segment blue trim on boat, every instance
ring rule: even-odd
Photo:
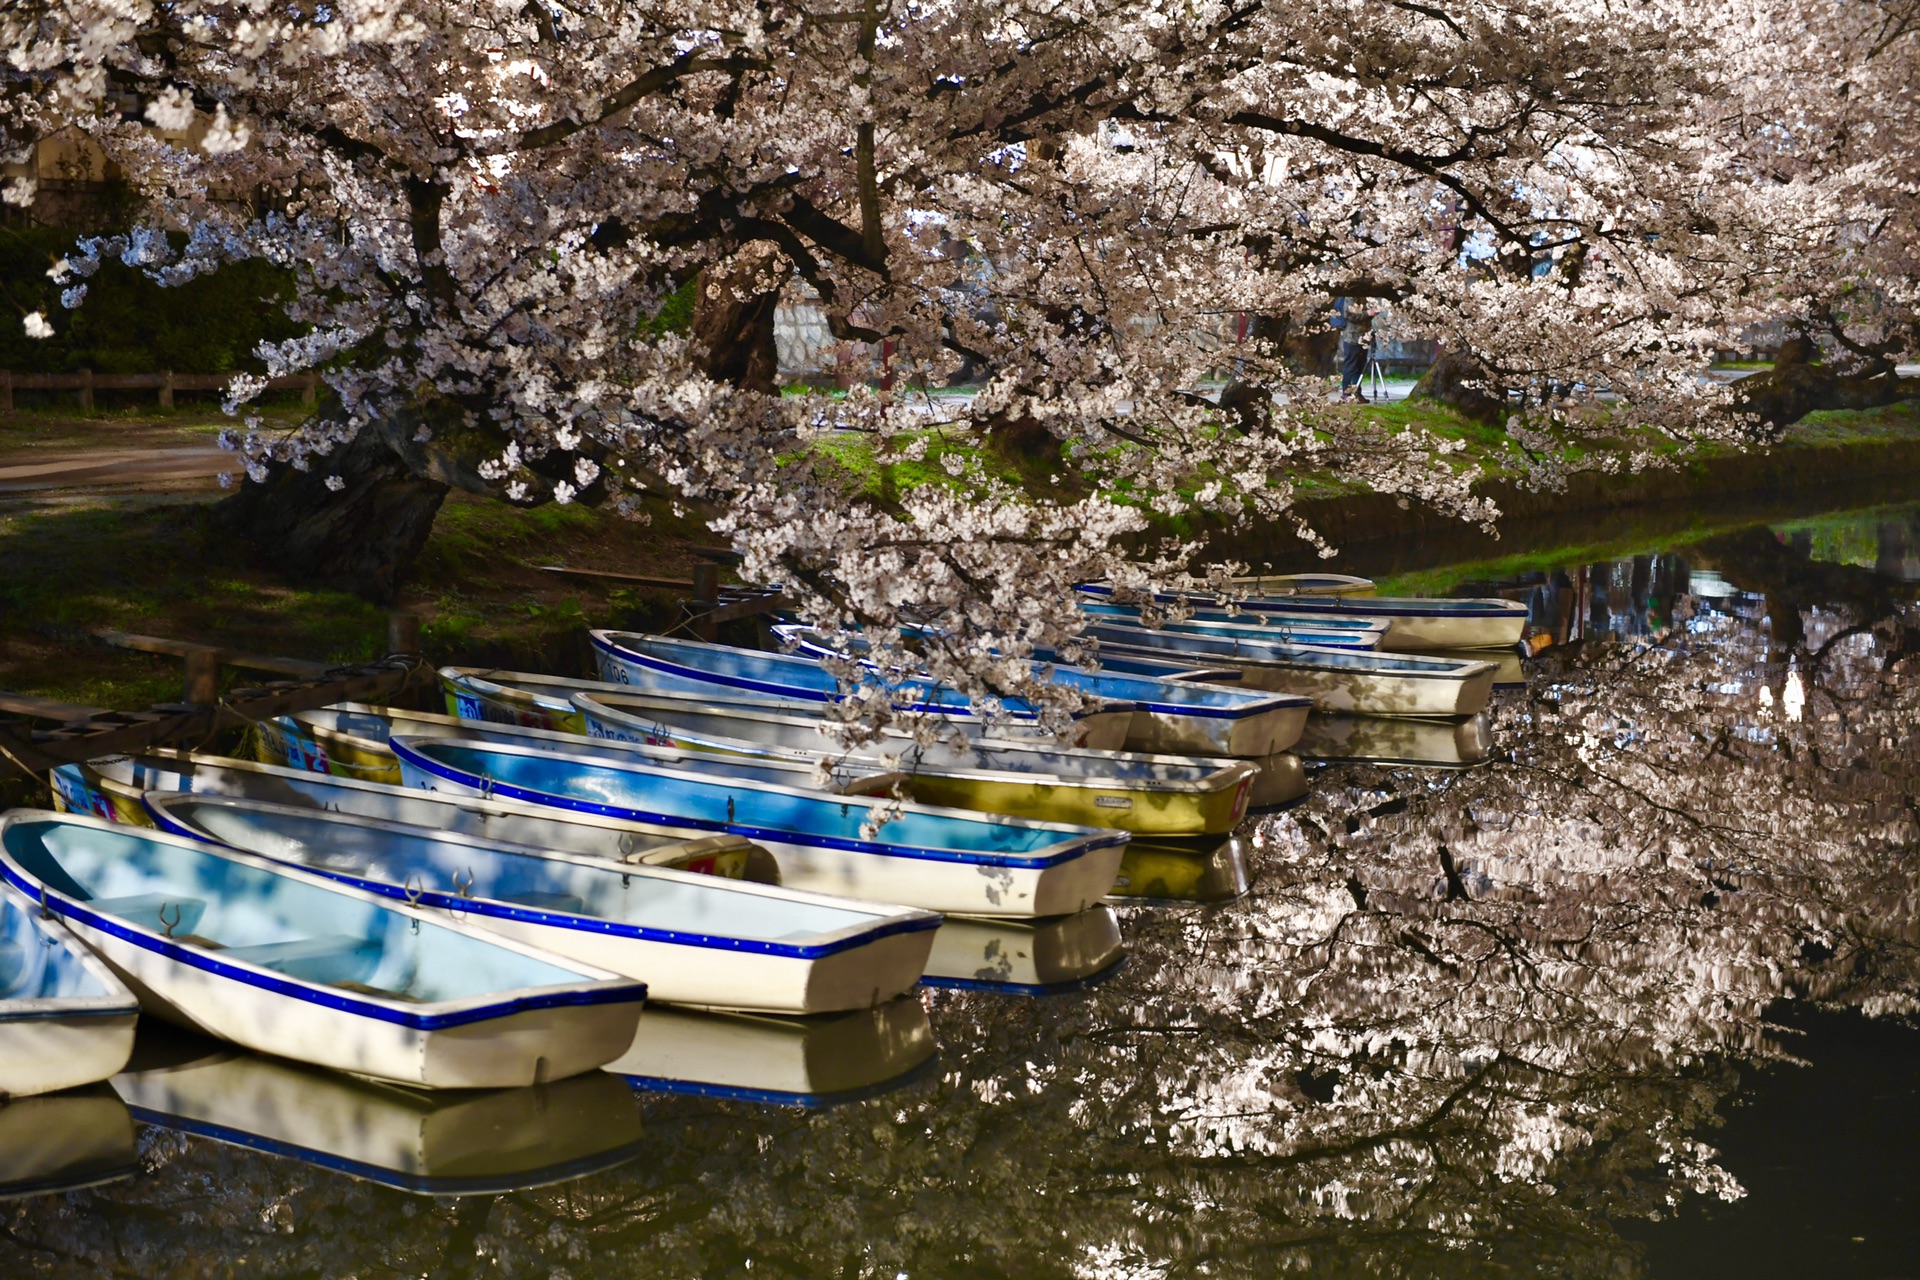
[[[788,699],[828,703],[835,701],[834,695],[802,685],[779,684],[722,674],[649,656],[613,642],[590,636],[590,641],[595,648],[621,661],[676,677],[683,680],[751,691]],[[923,713],[939,713],[970,719],[979,718],[970,704],[962,699],[954,702],[919,702],[896,705],[898,709]],[[1032,718],[1026,703],[1010,699],[1006,706],[1018,716]],[[641,690],[646,686],[628,685]]]
[[[1237,694],[1246,701],[1237,706],[1210,705],[1199,701],[1191,703],[1150,701],[1129,694],[1104,692],[1099,686],[1104,679],[1129,682],[1159,680],[1157,676],[1095,671],[1045,658],[1037,661],[1052,668],[1056,678],[1050,683],[1063,684],[1089,696],[1131,704],[1135,709],[1157,714],[1198,719],[1242,720],[1303,703],[1310,700],[1280,693],[1270,694],[1220,689],[1221,694]],[[800,648],[816,658],[841,656],[814,641],[801,640]],[[1213,690],[1208,685],[1196,684],[1187,687],[1200,696]]]
[[[572,1179],[627,1163],[640,1155],[646,1143],[639,1139],[604,1153],[510,1174],[460,1177],[407,1176],[389,1168],[323,1152],[210,1122],[194,1120],[130,1104],[127,1109],[138,1122],[302,1162],[367,1181],[418,1194],[464,1195],[511,1191],[522,1187]]]
[[[1130,832],[1091,828],[1086,835],[1061,835],[1071,846],[1059,853],[1033,856],[968,852],[855,840],[685,816],[670,815],[577,799],[493,780],[490,794],[572,812],[737,834],[752,839],[930,861],[996,867],[1043,870],[1075,860],[1096,849],[1127,843]],[[430,759],[400,740],[392,740],[392,750],[400,760],[432,776],[481,792],[483,779]]]
[[[279,975],[271,976],[215,959],[214,954],[174,943],[85,908],[84,903],[48,889],[48,899],[59,918],[73,917],[93,928],[167,958],[242,984],[352,1014],[428,1032],[481,1022],[516,1013],[547,1008],[642,1002],[646,996],[646,984],[621,981],[610,991],[572,991],[527,997],[444,1014],[428,1015],[410,1013],[347,995],[319,984],[307,984]],[[10,867],[0,862],[0,876],[37,899],[40,887],[31,885]],[[596,981],[582,975],[582,983]]]
[[[462,914],[502,918],[519,922],[665,944],[706,948],[805,960],[812,960],[858,948],[882,938],[938,928],[942,920],[937,914],[921,919],[900,920],[874,926],[853,937],[828,944],[790,944],[651,928],[577,914],[551,912],[484,898],[467,898],[443,891],[425,890],[412,900],[404,887],[318,866],[256,854],[396,901],[439,907],[456,916]],[[141,802],[165,832],[219,847],[232,847],[190,828],[143,798]],[[612,874],[618,871],[610,865],[603,869]]]

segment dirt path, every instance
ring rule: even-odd
[[[75,488],[149,489],[218,488],[218,474],[235,469],[235,455],[212,445],[194,445],[159,448],[133,449],[95,449],[46,455],[0,457],[0,494],[35,492]]]

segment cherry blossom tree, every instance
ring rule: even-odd
[[[936,618],[952,638],[928,657],[939,677],[1012,695],[1037,691],[1012,654],[1073,641],[1072,581],[1182,564],[1194,546],[1153,540],[1187,516],[1293,522],[1294,474],[1327,469],[1478,522],[1497,516],[1448,442],[1418,429],[1390,435],[1324,409],[1324,390],[1288,371],[1288,342],[1321,330],[1333,296],[1389,298],[1404,323],[1468,357],[1494,390],[1537,400],[1604,386],[1653,429],[1688,442],[1745,430],[1697,367],[1734,326],[1791,305],[1848,341],[1870,377],[1911,342],[1910,169],[1912,31],[1894,9],[1806,0],[1768,13],[1744,0],[1477,3],[861,0],[833,10],[767,0],[665,5],[627,0],[350,0],[306,6],[251,0],[30,0],[0,14],[8,63],[0,146],[78,130],[122,165],[144,202],[139,228],[82,245],[53,271],[69,306],[108,254],[170,282],[246,257],[290,270],[307,336],[262,350],[272,373],[320,369],[333,394],[297,429],[235,431],[248,474],[225,519],[289,568],[382,594],[394,590],[449,485],[519,503],[588,502],[639,517],[659,499],[692,506],[741,553],[748,580],[783,583],[817,621],[864,624],[884,652],[905,620]],[[882,390],[784,395],[775,383],[773,308],[790,286],[817,295],[835,338],[886,362]],[[942,455],[950,478],[883,503],[864,499],[818,448],[833,433],[860,433],[885,461]],[[1513,431],[1549,482],[1561,438],[1618,425],[1555,407]],[[1835,311],[1840,265],[1876,283],[1872,307]],[[927,395],[965,364],[991,376],[964,405]],[[989,464],[997,449],[1057,482],[1036,493]],[[682,290],[696,295],[689,334],[658,322]],[[1259,316],[1250,342],[1223,347],[1226,317]],[[1765,87],[1785,67],[1808,105]],[[1234,385],[1220,405],[1199,390],[1224,372]],[[260,381],[239,378],[232,399],[240,413]]]

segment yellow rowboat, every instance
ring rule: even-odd
[[[109,802],[116,812],[138,811],[138,826],[155,826],[141,799],[147,792],[180,792],[255,799],[405,823],[453,833],[605,858],[612,861],[768,883],[779,883],[778,867],[767,850],[741,837],[587,814],[560,814],[547,807],[500,799],[457,798],[410,788],[200,753],[160,751],[144,756],[107,756],[56,767],[51,778],[57,804],[67,811],[106,816]]]
[[[807,760],[822,770],[862,768],[900,775],[916,802],[1021,817],[1163,835],[1223,834],[1234,828],[1254,801],[1261,781],[1278,778],[1281,791],[1292,791],[1285,766],[1268,772],[1258,762],[1089,751],[1049,746],[1040,742],[985,739],[922,746],[900,735],[852,748],[839,745],[817,720],[743,708],[716,707],[648,694],[581,694],[573,695],[594,739],[711,752],[722,758]]]
[[[1237,899],[1249,890],[1252,880],[1245,842],[1237,837],[1217,843],[1130,842],[1110,896],[1114,898],[1175,902],[1216,903]]]
[[[714,685],[685,688],[642,688],[634,684],[482,668],[444,667],[439,671],[449,713],[464,719],[586,733],[570,700],[575,692],[598,695],[641,693],[658,697],[675,697],[711,706],[743,706],[822,721],[831,720],[832,703],[811,700],[779,699],[767,694],[736,693]],[[1126,741],[1135,717],[1131,708],[1090,711],[1075,719],[1073,746],[1101,750],[1118,750]],[[1010,720],[988,725],[969,718],[926,713],[920,717],[936,725],[943,734],[954,729],[969,736],[1016,740],[1030,738],[1057,746],[1057,740],[1041,728]],[[544,717],[550,724],[533,723]]]
[[[284,758],[268,758],[265,762],[399,785],[399,764],[387,741],[394,733],[423,738],[459,738],[470,741],[519,744],[558,754],[613,751],[639,757],[646,763],[710,774],[734,776],[845,795],[887,796],[902,780],[899,774],[862,768],[840,770],[822,786],[812,761],[792,758],[723,758],[708,752],[635,744],[594,742],[575,734],[474,722],[435,713],[349,703],[277,717],[259,737],[269,753],[276,742],[287,742],[306,752],[305,763],[294,749]]]

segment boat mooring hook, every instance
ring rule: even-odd
[[[55,919],[55,915],[51,912],[46,885],[42,883],[39,889],[40,915],[42,920],[51,921]]]
[[[494,799],[494,791],[495,783],[489,774],[483,772],[480,776],[480,784],[479,789],[483,799],[490,800]]]
[[[180,925],[182,918],[182,909],[178,904],[162,902],[158,910],[157,915],[165,937],[170,940],[174,938],[174,929]],[[173,918],[169,920],[166,912],[171,905],[173,909]]]
[[[471,898],[471,893],[476,877],[469,867],[453,874],[452,882],[457,894],[464,899]],[[461,880],[464,874],[465,880]]]
[[[402,888],[409,906],[417,908],[424,893],[424,884],[420,882],[417,876],[410,875]],[[411,932],[415,934],[419,933],[419,921],[416,917],[411,919]]]

